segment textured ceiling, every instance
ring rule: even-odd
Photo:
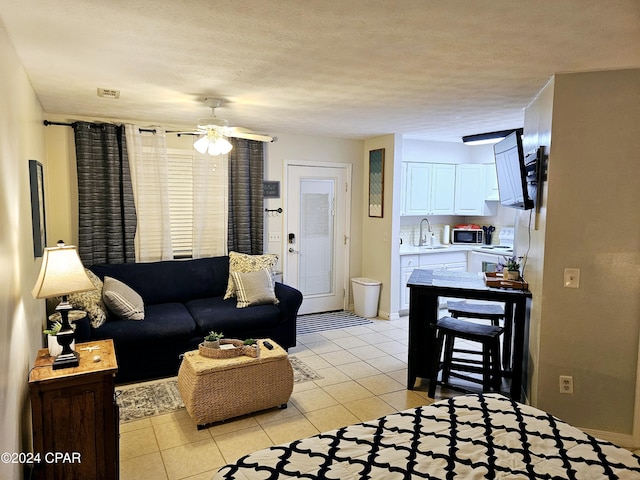
[[[222,98],[225,103],[215,112],[235,125],[270,134],[298,134],[362,138],[392,133],[410,134],[433,140],[460,141],[460,136],[522,126],[524,109],[554,73],[640,67],[640,0],[410,0],[399,1],[270,0],[153,0],[0,0],[0,16],[46,113],[110,118],[147,124],[191,125],[211,112],[201,101],[207,95]],[[121,90],[120,100],[97,97],[97,87]]]

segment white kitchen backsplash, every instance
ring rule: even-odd
[[[400,237],[404,245],[419,245],[419,237],[420,227],[418,223],[414,225],[400,225]],[[446,243],[443,237],[445,224],[431,224],[431,231],[435,233],[436,239],[436,244]],[[492,241],[491,243],[495,245],[500,244],[500,237],[501,226],[495,225],[496,229],[492,236]],[[427,231],[426,225],[423,231],[424,235]],[[451,229],[455,225],[450,225]],[[485,224],[479,224],[481,227]],[[507,228],[514,228],[512,227],[504,227]]]
[[[419,245],[420,228],[419,224],[417,225],[400,225],[400,237],[402,240],[403,244],[410,245]],[[435,234],[436,244],[444,243],[443,234],[444,228],[444,224],[431,224],[431,231]],[[426,225],[423,230],[423,234],[427,234],[428,230]]]

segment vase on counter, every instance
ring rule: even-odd
[[[519,270],[503,270],[503,279],[506,280],[516,280],[516,281],[520,279],[520,274]]]

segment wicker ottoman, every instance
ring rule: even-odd
[[[271,351],[263,345],[264,340],[259,340],[259,358],[253,358],[242,355],[231,358],[221,359],[204,357],[196,350],[185,353],[178,375],[178,388],[187,411],[200,429],[209,424],[269,408],[278,406],[285,408],[293,389],[293,371],[286,352],[272,340],[268,340],[274,347]]]

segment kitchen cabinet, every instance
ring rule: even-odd
[[[432,179],[430,191],[431,199],[431,215],[450,215],[454,213],[454,205],[455,197],[454,193],[455,187],[455,175],[456,169],[455,165],[443,164],[432,164]]]
[[[421,216],[432,215],[449,215],[454,213],[455,164],[437,164],[413,162],[404,162],[402,166],[401,207],[401,214]]]
[[[456,166],[455,191],[455,205],[454,209],[456,215],[473,216],[480,216],[495,215],[497,212],[497,205],[494,200],[499,200],[497,184],[497,180],[494,164],[463,164]]]
[[[490,201],[500,201],[499,194],[497,176],[496,167],[494,162],[489,164],[483,164],[485,171],[485,177],[486,195],[485,200]]]
[[[453,271],[463,272],[467,271],[467,251],[462,250],[458,251],[441,251],[411,255],[401,255],[400,260],[401,273],[400,284],[401,288],[399,309],[402,314],[408,312],[410,296],[410,290],[407,286],[408,279],[416,268]]]
[[[455,214],[460,215],[483,215],[485,196],[485,183],[484,178],[485,170],[483,164],[464,164],[462,165],[456,165],[455,192]]]

